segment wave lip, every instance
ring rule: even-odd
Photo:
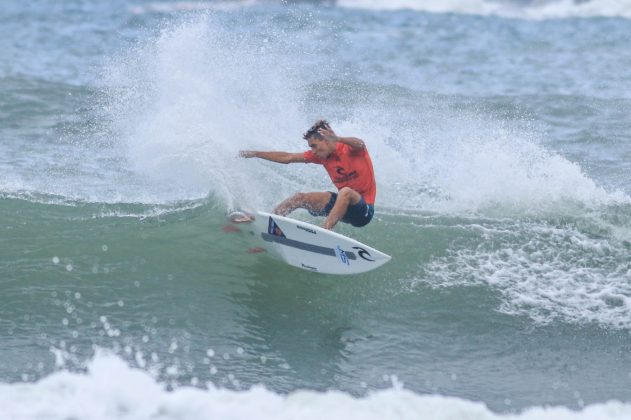
[[[255,0],[234,0],[230,1],[202,1],[198,2],[190,1],[162,2],[153,2],[142,5],[136,5],[128,8],[129,12],[135,15],[141,15],[151,13],[164,13],[168,14],[172,13],[187,12],[205,11],[209,10],[214,11],[229,11],[236,10],[240,8],[253,5],[259,3]]]
[[[538,20],[549,19],[578,18],[609,17],[631,18],[631,0],[589,0],[585,1],[571,0],[536,0],[519,2],[515,1],[506,1],[502,2],[487,0],[432,0],[420,2],[416,0],[341,0],[337,3],[343,7],[379,10],[413,10],[434,13],[448,13],[528,19]]]
[[[587,406],[581,411],[572,411],[564,407],[535,407],[518,414],[500,414],[490,411],[484,404],[440,395],[418,395],[395,384],[393,388],[370,393],[364,398],[355,398],[342,392],[330,391],[323,393],[303,390],[293,392],[286,396],[280,395],[259,386],[246,391],[234,391],[216,388],[210,383],[207,389],[184,387],[168,392],[148,372],[129,367],[120,357],[99,349],[93,359],[87,363],[87,373],[57,372],[35,383],[0,384],[0,402],[7,417],[15,420],[80,418],[85,420],[116,419],[189,419],[212,418],[237,419],[339,419],[352,417],[358,419],[416,419],[420,418],[447,419],[460,418],[493,419],[571,419],[580,420],[595,419],[608,420],[625,419],[631,417],[631,405],[615,401]]]

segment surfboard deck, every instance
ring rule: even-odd
[[[328,274],[346,275],[362,273],[376,269],[390,260],[390,256],[358,241],[340,234],[303,221],[259,211],[245,213],[243,212],[233,213],[227,217],[232,221],[251,233],[259,245],[275,256],[289,265],[309,271]]]

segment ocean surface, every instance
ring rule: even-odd
[[[0,420],[125,419],[630,419],[631,411],[631,0],[348,0],[313,2],[237,1],[3,1],[0,10]],[[352,277],[325,276],[291,268],[262,253],[251,253],[248,234],[226,231],[226,213],[237,208],[268,210],[294,192],[332,189],[323,167],[238,159],[239,149],[304,151],[303,133],[317,118],[327,118],[338,134],[363,138],[372,156],[378,187],[375,220],[362,230],[341,224],[335,229],[394,256],[379,270]],[[312,223],[323,223],[300,210],[292,216]]]

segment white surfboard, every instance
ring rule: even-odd
[[[288,264],[306,270],[320,273],[344,275],[366,272],[377,268],[389,261],[391,257],[379,251],[360,242],[337,233],[308,223],[277,215],[258,211],[247,214],[255,220],[240,225],[254,235],[261,246]]]

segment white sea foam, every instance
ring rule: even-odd
[[[450,13],[480,15],[490,15],[514,18],[533,19],[537,20],[544,19],[604,17],[612,17],[631,18],[631,0],[595,0],[585,1],[567,0],[533,1],[526,4],[514,2],[501,2],[489,0],[431,0],[427,1],[409,0],[340,0],[338,4],[345,7],[360,8],[380,10],[415,10],[436,13]]]
[[[421,418],[495,420],[505,419],[526,420],[603,420],[626,419],[631,416],[631,405],[614,401],[587,406],[578,412],[562,407],[533,407],[519,414],[496,414],[481,403],[437,395],[419,395],[400,387],[373,392],[362,398],[355,398],[345,393],[333,391],[322,393],[305,390],[280,395],[259,386],[246,391],[234,391],[216,388],[210,384],[206,389],[183,387],[168,392],[148,372],[130,367],[118,357],[98,350],[95,356],[88,364],[86,373],[57,372],[35,383],[0,384],[0,402],[3,418],[14,420],[32,420],[36,419],[59,420],[74,418],[85,420],[214,419],[338,419],[417,419]]]
[[[620,328],[631,328],[631,270],[629,266],[628,250],[610,239],[591,236],[568,226],[557,227],[534,223],[516,222],[511,226],[493,227],[473,226],[469,228],[487,239],[475,248],[467,247],[451,250],[447,256],[435,259],[424,267],[423,283],[436,287],[487,285],[502,296],[501,313],[527,316],[541,324],[559,321],[580,324],[596,324],[607,327]]]

